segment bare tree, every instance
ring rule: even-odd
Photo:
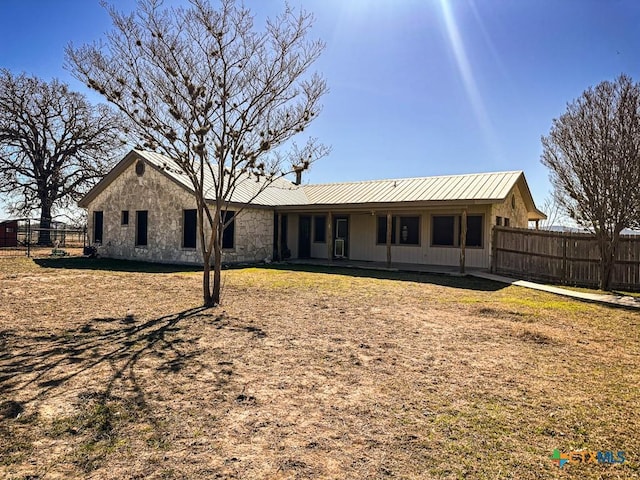
[[[548,230],[560,226],[567,226],[566,224],[570,222],[573,223],[567,218],[564,210],[559,201],[555,192],[551,192],[544,200],[540,209],[547,215],[547,218],[539,221],[539,228],[543,230]]]
[[[122,140],[118,137],[122,130],[120,118],[105,105],[92,106],[83,95],[70,91],[68,85],[53,79],[50,83],[23,74],[14,75],[4,68],[0,72],[0,192],[7,195],[8,207],[15,214],[28,215],[35,210],[40,210],[40,227],[46,229],[50,227],[53,209],[62,209],[76,201],[105,174],[110,166],[110,160],[121,153]],[[50,244],[49,232],[44,229],[39,237],[40,244]]]
[[[555,195],[567,214],[579,224],[594,232],[599,246],[601,257],[600,288],[606,290],[610,288],[611,277],[621,232],[624,228],[637,226],[640,219],[640,205],[638,188],[640,184],[640,85],[633,83],[630,77],[622,75],[612,82],[605,81],[587,90],[576,100],[568,104],[566,112],[554,121],[549,135],[542,138],[543,150],[541,162],[551,169],[550,177],[555,189]]]
[[[291,139],[304,130],[320,111],[319,99],[327,92],[326,82],[318,75],[307,72],[324,48],[323,42],[306,40],[314,18],[303,11],[296,15],[289,7],[276,20],[268,20],[264,32],[255,32],[252,13],[232,0],[221,0],[219,9],[214,9],[207,0],[190,0],[188,8],[163,9],[159,0],[139,0],[137,11],[129,15],[117,12],[114,7],[108,7],[114,26],[105,43],[67,49],[68,69],[91,88],[98,91],[129,117],[143,141],[142,147],[167,155],[176,162],[192,183],[197,210],[199,239],[204,261],[203,296],[205,306],[217,305],[220,300],[222,248],[222,232],[226,226],[224,213],[237,185],[250,179],[257,185],[253,199],[274,180],[294,170],[306,169],[314,161],[328,152],[326,148],[309,139],[304,147],[298,148]],[[214,192],[205,192],[204,179],[211,178]],[[213,285],[211,285],[211,265],[213,265]],[[206,201],[213,194],[215,201]]]

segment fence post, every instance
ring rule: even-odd
[[[530,237],[528,231],[526,231],[524,237],[525,248],[526,258],[526,268],[527,276],[531,278],[531,268],[532,258],[530,244]]]
[[[562,269],[561,284],[566,284],[567,282],[567,245],[568,239],[566,233],[563,233],[562,238]]]
[[[31,234],[31,229],[30,220],[28,217],[27,222],[26,240],[27,248],[27,257],[30,258],[30,254]]]

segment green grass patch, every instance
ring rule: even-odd
[[[517,293],[523,293],[516,295],[514,290],[512,293],[502,295],[499,299],[500,303],[510,306],[522,306],[535,311],[542,311],[549,310],[576,313],[592,311],[594,307],[586,303],[570,299],[564,300],[555,295],[548,294],[544,295],[540,295],[530,291],[525,293],[521,290]]]

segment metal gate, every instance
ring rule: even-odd
[[[38,222],[30,219],[12,219],[10,220],[0,220],[0,257],[6,257],[25,256],[29,257],[40,256],[49,256],[82,255],[83,249],[87,244],[87,228],[71,228],[59,222],[54,222],[51,228],[44,229],[40,227]]]

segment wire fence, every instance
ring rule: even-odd
[[[61,223],[53,222],[51,228],[41,228],[39,222],[29,219],[13,219],[11,220],[0,220],[0,257],[10,257],[21,256],[32,257],[55,256],[79,256],[83,254],[84,249],[87,245],[87,232],[86,227],[80,228],[73,228]]]

